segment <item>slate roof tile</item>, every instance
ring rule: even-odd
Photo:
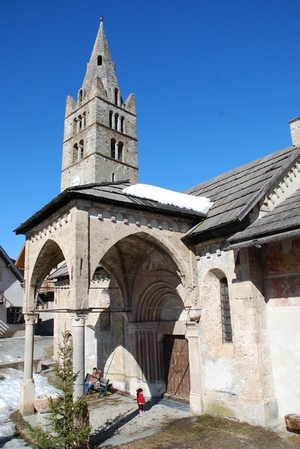
[[[234,243],[242,241],[251,240],[274,234],[282,233],[288,230],[293,230],[299,228],[300,222],[300,216],[299,212],[300,208],[300,188],[287,198],[270,212],[268,214],[252,223],[246,230],[237,233],[228,239],[229,243]]]
[[[289,147],[266,156],[220,175],[191,188],[184,193],[207,197],[215,203],[208,213],[207,218],[196,226],[185,235],[192,236],[220,227],[228,225],[234,222],[241,222],[259,201],[284,175],[300,156],[300,147],[289,146]]]

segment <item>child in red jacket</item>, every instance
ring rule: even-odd
[[[145,399],[143,393],[143,389],[139,388],[138,390],[137,388],[137,402],[140,416],[141,415],[145,412],[144,411],[143,408],[145,403]]]

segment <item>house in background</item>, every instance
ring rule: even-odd
[[[4,249],[0,245],[0,337],[9,337],[22,334],[23,336],[25,327],[24,322],[24,318],[22,313],[23,299],[23,282],[24,280],[22,271],[17,268],[14,261],[7,254]]]

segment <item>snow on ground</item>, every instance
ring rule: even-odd
[[[11,368],[5,368],[0,370],[0,448],[7,449],[17,449],[30,448],[25,441],[20,439],[14,439],[10,441],[7,441],[9,437],[14,435],[15,429],[14,424],[10,421],[9,417],[12,412],[19,409],[19,404],[23,374],[21,371]],[[43,394],[50,395],[58,391],[48,383],[47,378],[38,374],[34,374],[35,389],[36,391],[36,397]],[[0,355],[0,363],[4,363],[15,360],[19,361],[20,359],[7,355]]]
[[[135,184],[137,185],[132,185],[123,189],[123,193],[130,196],[134,196],[139,198],[150,199],[158,202],[161,204],[165,204],[175,206],[177,207],[195,211],[200,213],[206,215],[213,204],[208,198],[204,197],[185,194],[154,186],[146,184]]]

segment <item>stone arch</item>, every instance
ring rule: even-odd
[[[215,354],[219,347],[219,354],[230,352],[229,347],[223,345],[222,324],[221,296],[221,292],[220,288],[221,282],[224,278],[228,280],[228,277],[222,269],[218,268],[212,268],[207,272],[202,281],[203,282],[202,295],[202,306],[201,319],[203,334],[207,340],[206,344],[209,352]],[[227,286],[230,286],[229,281]]]
[[[130,260],[134,258],[142,263],[143,259],[143,255],[141,251],[139,253],[139,245],[145,245],[149,248],[151,247],[156,251],[162,253],[167,260],[172,263],[181,282],[181,290],[180,295],[183,299],[185,303],[192,300],[196,293],[195,287],[196,283],[196,274],[194,263],[192,258],[188,257],[189,251],[184,244],[176,239],[176,246],[174,246],[171,239],[162,238],[160,230],[153,230],[149,233],[144,231],[140,231],[125,235],[119,240],[111,241],[114,234],[110,235],[110,246],[105,247],[105,255],[99,251],[98,259],[95,253],[92,258],[91,269],[91,273],[94,273],[100,261],[103,266],[114,276],[118,284],[123,288],[122,284],[123,274],[121,269],[125,263],[128,265],[128,253],[130,256]],[[134,222],[135,218],[131,215],[128,219],[130,223]],[[126,230],[132,231],[131,229],[126,227]],[[186,258],[182,256],[187,252]],[[178,245],[182,246],[179,249]]]
[[[148,285],[142,294],[139,302],[132,312],[134,321],[142,322],[149,321],[159,321],[161,318],[163,310],[167,307],[169,314],[164,313],[164,321],[176,321],[180,316],[184,307],[177,292],[176,288],[171,285],[163,279],[165,274],[162,270],[154,275],[159,278]],[[167,277],[170,272],[166,272]]]
[[[52,239],[48,239],[43,246],[40,251],[36,258],[31,278],[31,285],[35,285],[38,287],[40,286],[47,274],[49,274],[50,270],[55,267],[61,262],[65,259],[63,252],[59,245]]]
[[[142,265],[134,286],[134,292],[131,307],[132,320],[140,322],[149,321],[177,321],[181,316],[185,306],[180,294],[181,281],[176,271],[174,266],[172,271],[170,266],[168,270],[162,267],[155,269],[150,270],[148,266],[144,267],[148,272],[143,271]],[[168,314],[166,317],[166,310],[168,310]],[[164,317],[161,316],[164,310]]]
[[[183,282],[186,273],[173,259],[171,249],[150,235],[140,232],[123,238],[114,243],[105,253],[94,270],[93,278],[99,266],[109,275],[110,279],[106,287],[109,293],[109,306],[100,311],[98,320],[95,324],[96,337],[99,341],[97,359],[106,376],[112,380],[116,388],[129,391],[133,394],[138,386],[143,386],[146,393],[155,396],[160,396],[166,392],[167,384],[163,341],[166,336],[185,338],[187,315],[185,303],[187,296]],[[103,299],[103,291],[100,291],[97,299],[93,297],[93,304],[100,304]],[[106,313],[109,320],[108,326],[103,326],[102,318]],[[188,371],[188,347],[186,346],[187,363],[184,372]],[[185,396],[188,398],[189,390]]]
[[[45,242],[39,253],[35,259],[32,272],[29,280],[27,288],[26,287],[27,292],[25,305],[24,312],[28,312],[32,311],[35,307],[36,303],[36,298],[39,290],[45,278],[50,272],[52,268],[54,268],[61,262],[65,259],[63,252],[59,245],[58,245],[54,240],[50,239]]]

